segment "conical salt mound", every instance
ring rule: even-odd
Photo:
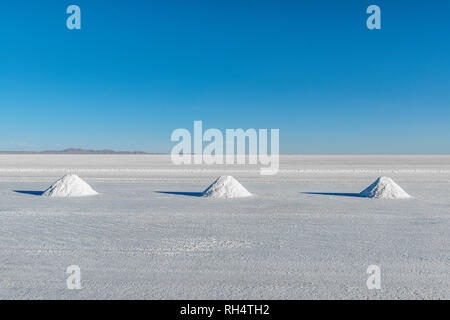
[[[86,182],[76,175],[70,174],[65,176],[51,185],[42,195],[48,197],[77,197],[97,195],[98,193],[89,186]]]
[[[231,176],[221,176],[211,185],[203,192],[203,197],[220,198],[238,198],[249,197],[253,195],[248,191],[235,179]]]
[[[364,197],[386,199],[402,199],[411,198],[411,196],[407,193],[389,177],[380,177],[372,184],[367,188],[359,194]]]

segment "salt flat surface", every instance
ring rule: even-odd
[[[450,299],[450,156],[282,156],[280,172],[277,176],[260,176],[258,168],[250,166],[171,166],[169,156],[109,155],[0,155],[0,299],[320,299]],[[68,172],[77,174],[100,193],[96,197],[76,198],[46,198],[38,195],[52,183]],[[210,199],[198,195],[219,176],[232,174],[254,197],[238,199]],[[415,198],[396,200],[362,198],[355,196],[381,175],[390,177]],[[81,268],[82,290],[66,290],[66,267],[77,264]],[[366,286],[366,268],[373,263],[381,267],[381,290],[369,291]]]

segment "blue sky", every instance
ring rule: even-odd
[[[194,120],[203,120],[204,128],[279,128],[281,153],[450,153],[450,6],[447,1],[307,1],[221,0],[189,1],[57,0],[19,1],[0,2],[0,150],[40,150],[72,147],[169,152],[174,144],[169,137],[175,128],[192,128]],[[82,13],[82,31],[69,31],[66,27],[66,8],[71,4],[80,5]],[[371,4],[380,5],[382,12],[382,29],[371,31],[366,28],[366,8]]]

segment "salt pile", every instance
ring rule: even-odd
[[[231,176],[221,176],[211,185],[203,192],[203,197],[220,198],[238,198],[249,197],[253,195],[248,191],[235,179]]]
[[[98,193],[89,186],[86,182],[76,175],[70,174],[65,176],[51,185],[42,195],[48,197],[77,197],[97,195]]]
[[[407,193],[389,177],[379,177],[376,181],[367,188],[359,194],[364,197],[384,199],[400,199],[411,198],[411,196]]]

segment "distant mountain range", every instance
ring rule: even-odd
[[[69,148],[64,150],[54,151],[50,150],[46,151],[0,151],[0,154],[134,154],[138,155],[142,154],[150,154],[145,152],[139,151],[121,151],[107,150],[109,149],[103,150],[88,150],[77,148]]]

